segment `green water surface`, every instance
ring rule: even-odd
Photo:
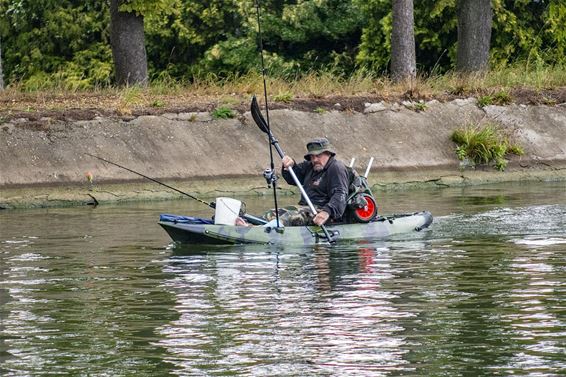
[[[0,375],[5,376],[389,376],[564,376],[566,367],[566,183],[539,183],[380,193],[380,212],[387,213],[430,209],[436,220],[429,231],[382,240],[304,248],[259,246],[174,247],[157,222],[160,213],[211,216],[210,209],[194,201],[176,201],[93,207],[0,211]],[[245,200],[249,211],[258,213],[273,205],[270,198]],[[282,198],[281,204],[292,204],[297,198]]]

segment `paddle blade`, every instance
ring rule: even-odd
[[[251,108],[250,108],[253,119],[260,129],[262,131],[265,133],[269,133],[269,128],[267,123],[263,117],[256,98],[254,94],[252,99],[251,106]]]

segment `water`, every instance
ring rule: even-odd
[[[407,375],[430,376],[566,376],[566,183],[540,183],[380,194],[381,209],[389,213],[429,208],[436,218],[430,231],[380,241],[300,248],[257,246],[211,247],[172,247],[167,234],[156,225],[159,212],[210,215],[210,210],[198,203],[185,201],[60,209],[0,211],[0,371],[2,376],[82,375],[103,376],[396,376]],[[271,205],[270,200],[247,201],[251,213]],[[283,204],[295,202],[296,198],[282,198]]]

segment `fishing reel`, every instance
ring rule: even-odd
[[[269,168],[266,168],[263,173],[263,175],[266,180],[269,189],[271,186],[276,184],[276,182],[278,179],[278,177],[275,171]]]

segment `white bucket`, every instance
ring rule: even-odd
[[[241,201],[231,198],[224,197],[216,198],[215,207],[215,216],[214,220],[215,224],[226,225],[235,225],[236,220],[239,215],[239,213],[241,206]]]

